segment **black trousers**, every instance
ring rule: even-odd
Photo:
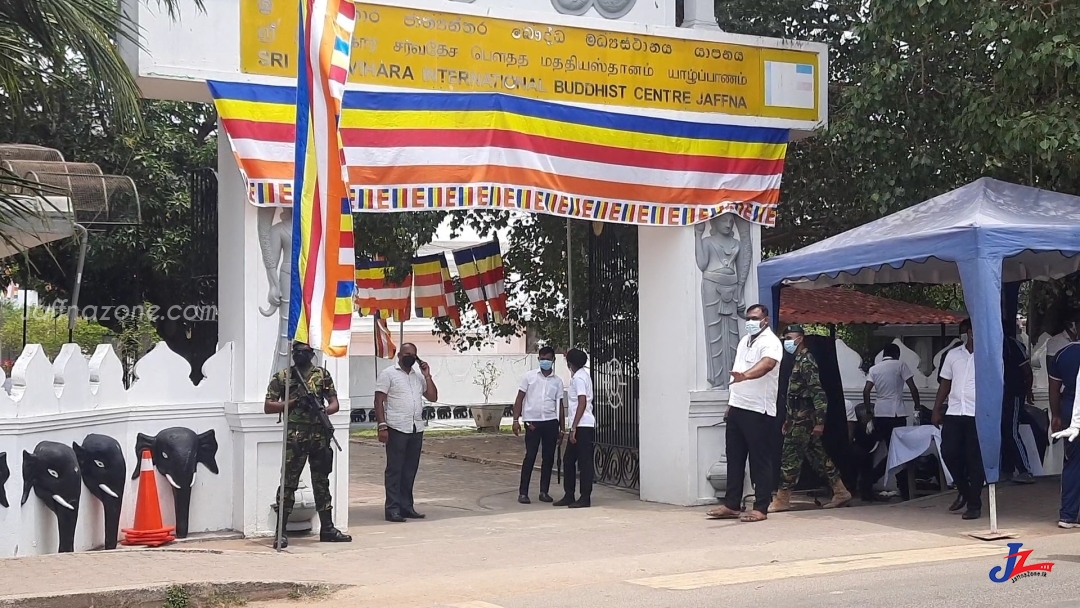
[[[982,488],[985,478],[975,418],[971,416],[950,416],[946,415],[941,429],[942,441],[942,455],[960,494],[965,497],[968,509],[982,509]]]
[[[1001,464],[1000,471],[1003,477],[1010,475],[1015,471],[1022,473],[1030,473],[1031,469],[1026,449],[1020,437],[1019,430],[1019,420],[1020,410],[1025,400],[1023,396],[1018,397],[1006,396],[1003,401],[1001,424],[1002,437],[1001,444]]]
[[[749,459],[751,480],[755,490],[754,510],[765,514],[772,499],[774,474],[773,451],[777,430],[775,417],[739,408],[729,407],[725,433],[726,441],[727,475],[727,488],[724,504],[731,510],[742,511],[742,494],[745,478],[746,465]]]
[[[891,444],[892,433],[895,428],[907,427],[907,417],[874,417],[873,421],[874,429],[871,436],[874,441],[881,442],[887,447]],[[872,466],[861,479],[860,490],[864,498],[872,493],[874,483],[885,475],[888,459],[886,455],[876,466]],[[906,474],[899,474],[897,478],[897,485],[903,499],[907,500],[909,496],[908,479]],[[874,461],[871,453],[869,462]]]
[[[576,430],[576,443],[567,442],[563,463],[564,467],[564,490],[567,497],[575,497],[577,474],[580,470],[580,493],[577,497],[583,502],[590,502],[594,478],[594,451],[595,429],[591,427],[583,427],[579,426]]]
[[[384,474],[385,502],[385,510],[387,514],[394,512],[401,513],[414,511],[413,488],[420,460],[423,440],[423,432],[404,433],[391,428],[388,432],[388,440],[386,444],[386,466]]]
[[[526,453],[522,466],[519,490],[519,495],[528,495],[537,453],[542,449],[540,484],[540,492],[544,494],[549,493],[553,466],[555,461],[555,454],[559,431],[559,420],[549,420],[540,422],[525,422],[526,431],[525,436]]]

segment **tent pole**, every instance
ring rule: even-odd
[[[996,483],[990,483],[989,488],[990,522],[990,533],[995,535],[998,531],[997,522],[996,484]]]

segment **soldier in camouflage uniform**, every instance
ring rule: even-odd
[[[316,507],[321,523],[320,542],[351,542],[351,537],[339,531],[333,524],[329,477],[333,467],[334,454],[331,448],[331,436],[310,410],[301,406],[298,400],[301,394],[299,382],[303,377],[308,392],[325,405],[327,414],[332,415],[339,410],[337,395],[331,376],[325,368],[313,365],[314,350],[305,343],[295,342],[293,348],[294,365],[288,370],[281,370],[274,375],[269,385],[264,406],[264,413],[281,415],[284,411],[285,382],[290,373],[288,392],[289,402],[285,473],[284,519],[287,523],[294,504],[294,498],[305,463],[310,461],[311,477]],[[288,547],[288,539],[281,530],[282,548]]]
[[[784,440],[781,464],[781,485],[769,509],[770,513],[789,510],[791,493],[798,480],[803,460],[807,460],[813,469],[828,480],[833,491],[833,498],[824,508],[833,508],[845,505],[852,497],[841,480],[840,474],[825,451],[821,439],[824,428],[827,400],[819,378],[818,365],[803,343],[804,331],[801,326],[791,325],[785,333],[784,347],[787,352],[794,355],[795,359],[788,386],[786,418],[784,425]]]

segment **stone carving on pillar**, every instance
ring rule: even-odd
[[[591,8],[595,8],[600,15],[609,19],[618,19],[626,15],[636,4],[636,0],[552,0],[552,4],[557,11],[563,14],[578,16],[585,14]]]
[[[284,369],[290,364],[288,349],[282,343],[282,337],[287,335],[289,311],[291,264],[293,214],[292,209],[287,207],[282,209],[280,220],[273,224],[276,208],[258,208],[258,230],[261,253],[269,284],[267,298],[269,309],[258,309],[263,316],[269,317],[278,312],[279,324],[274,347],[273,372]]]
[[[751,242],[749,222],[733,213],[725,213],[710,219],[710,235],[705,236],[705,223],[696,225],[695,246],[696,262],[702,273],[701,289],[707,363],[707,378],[710,385],[717,389],[727,389],[740,337],[740,327],[745,316],[744,288],[750,272],[753,249]]]
[[[683,20],[681,27],[692,29],[703,29],[715,31],[721,31],[717,21],[714,0],[684,0],[683,9]]]

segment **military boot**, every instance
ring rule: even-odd
[[[842,507],[852,500],[852,496],[846,488],[841,480],[837,479],[836,481],[832,482],[831,486],[833,493],[831,501],[822,507],[828,509]]]
[[[791,509],[790,501],[791,497],[791,489],[779,489],[768,509],[769,513],[783,512]]]
[[[289,541],[285,530],[280,530],[280,537],[281,541],[280,549],[284,549],[288,547]],[[275,516],[274,514],[275,522],[275,532],[273,546],[275,550],[279,549],[278,542],[278,534],[279,530],[276,525],[278,518],[276,513],[277,509],[275,507]],[[289,513],[286,513],[282,521],[282,526],[287,526],[288,523]]]
[[[321,523],[320,538],[320,542],[352,542],[352,536],[343,533],[334,526],[331,515],[331,511],[320,511],[319,515]]]

